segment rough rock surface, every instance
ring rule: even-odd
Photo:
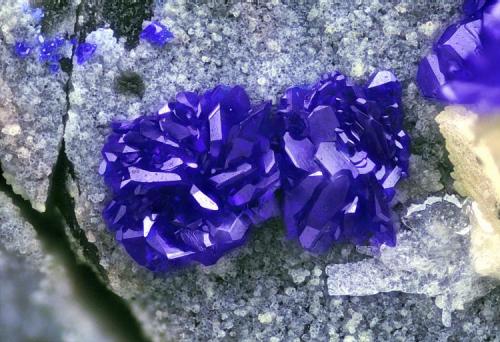
[[[48,254],[44,250],[32,226],[21,216],[18,208],[14,206],[8,197],[0,192],[0,277],[1,281],[0,292],[0,341],[7,341],[109,341],[114,340],[102,327],[87,310],[83,308],[59,259]]]
[[[3,2],[0,11],[0,162],[4,176],[17,193],[28,199],[36,210],[44,211],[52,171],[57,159],[63,134],[63,118],[66,113],[67,100],[64,88],[68,78],[66,73],[51,74],[46,66],[39,63],[35,52],[23,60],[14,56],[13,47],[16,40],[33,40],[40,32],[40,28],[30,14],[23,12],[22,7],[28,5],[28,0],[8,0]]]
[[[331,297],[327,295],[324,269],[327,264],[357,261],[360,257],[349,247],[339,247],[326,256],[315,257],[282,240],[282,227],[274,222],[260,229],[245,248],[234,252],[214,267],[207,268],[197,267],[166,275],[156,275],[139,268],[116,243],[102,221],[101,212],[109,195],[97,172],[100,159],[100,151],[112,119],[131,119],[143,113],[159,109],[179,91],[208,89],[218,83],[240,84],[246,87],[254,100],[277,98],[286,87],[295,84],[311,83],[321,74],[335,68],[359,78],[366,76],[375,68],[392,68],[404,84],[408,126],[414,138],[417,156],[416,176],[405,185],[405,202],[443,188],[436,176],[445,152],[433,117],[438,107],[426,103],[420,98],[412,80],[419,60],[428,46],[436,29],[457,11],[460,1],[401,1],[396,5],[391,1],[321,1],[314,5],[295,3],[287,6],[277,1],[256,5],[247,3],[211,6],[195,2],[169,1],[156,7],[154,19],[160,19],[174,32],[176,40],[161,50],[143,43],[129,52],[124,47],[124,40],[116,41],[111,30],[102,29],[88,35],[87,41],[99,45],[94,57],[83,66],[74,65],[69,116],[65,134],[67,156],[75,168],[78,191],[75,197],[75,208],[78,221],[89,241],[97,246],[99,259],[111,288],[127,300],[149,336],[156,341],[229,340],[288,341],[301,340],[334,341],[409,340],[428,341],[464,338],[475,341],[495,338],[498,328],[500,294],[498,290],[456,314],[451,329],[443,326],[439,309],[425,296],[394,293],[362,297]],[[432,181],[418,174],[420,170],[428,170]]]

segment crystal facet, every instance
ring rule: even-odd
[[[31,53],[33,48],[28,43],[24,42],[16,42],[14,46],[14,51],[17,56],[24,59],[24,58],[28,57]]]
[[[75,54],[77,58],[77,63],[81,65],[82,64],[89,60],[93,55],[97,47],[97,45],[88,43],[81,43],[76,47]]]
[[[422,93],[425,97],[449,103],[461,104],[475,107],[476,111],[489,112],[500,107],[500,49],[500,0],[466,0],[463,6],[465,17],[448,27],[434,45],[432,51],[421,61],[417,76],[417,80]]]
[[[381,71],[374,74],[365,87],[355,85],[339,72],[328,75],[311,87],[294,87],[287,90],[279,105],[278,117],[286,129],[280,140],[279,164],[285,196],[284,201],[284,218],[289,238],[297,239],[304,248],[316,252],[326,251],[335,242],[349,242],[379,246],[383,244],[393,246],[395,242],[395,229],[391,216],[390,202],[395,194],[394,188],[399,179],[407,175],[409,155],[409,138],[402,128],[403,114],[401,103],[401,87],[395,76],[390,71]]]
[[[172,32],[168,30],[166,26],[161,23],[157,21],[153,21],[143,29],[140,35],[140,38],[145,40],[152,44],[160,47],[173,40],[174,36]]]
[[[132,257],[140,264],[154,271],[163,271],[194,261],[207,265],[215,262],[225,253],[243,243],[251,226],[262,222],[277,214],[274,192],[279,187],[280,177],[270,139],[270,103],[252,107],[247,94],[241,87],[219,86],[201,95],[187,92],[178,94],[175,101],[171,102],[154,115],[142,116],[131,122],[113,122],[111,133],[102,151],[103,161],[99,170],[115,196],[105,209],[103,215],[110,229]]]

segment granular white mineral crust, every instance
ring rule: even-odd
[[[486,294],[495,287],[497,282],[482,278],[475,272],[469,251],[471,226],[462,204],[455,195],[443,197],[430,197],[422,204],[410,206],[403,219],[404,227],[398,236],[398,245],[393,248],[382,246],[379,256],[352,263],[330,265],[326,268],[329,295],[338,295],[363,296],[395,291],[424,295],[435,298],[436,305],[442,309],[443,325],[451,326],[451,313],[456,310],[464,310],[464,305]]]

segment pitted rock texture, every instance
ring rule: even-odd
[[[0,75],[0,163],[4,176],[17,193],[28,199],[36,210],[44,211],[52,171],[57,159],[63,134],[63,119],[66,114],[67,105],[65,87],[68,77],[66,73],[51,74],[46,66],[39,62],[37,54],[33,53],[24,60],[15,56],[13,47],[16,40],[35,39],[40,32],[40,28],[34,21],[30,14],[23,12],[23,6],[28,5],[28,1],[18,0],[9,0],[3,3],[0,12]]]
[[[336,69],[360,78],[365,77],[375,68],[390,68],[403,81],[405,106],[408,118],[406,124],[417,141],[415,148],[419,155],[413,165],[416,174],[425,169],[432,179],[416,175],[405,187],[404,203],[440,189],[438,165],[444,159],[444,150],[433,118],[438,107],[422,101],[412,80],[419,60],[427,48],[435,31],[457,11],[460,1],[402,1],[398,3],[366,1],[322,1],[312,5],[287,5],[279,3],[210,5],[177,1],[158,2],[154,17],[168,26],[177,38],[160,50],[144,42],[127,52],[122,41],[117,41],[111,30],[103,29],[89,34],[87,42],[99,45],[95,54],[84,67],[74,64],[69,116],[65,134],[66,152],[75,169],[78,191],[75,196],[77,218],[88,239],[98,247],[100,263],[105,270],[112,289],[127,300],[152,340],[238,340],[245,341],[408,340],[428,341],[461,338],[478,341],[494,337],[498,326],[499,291],[494,292],[457,313],[449,329],[441,324],[441,311],[433,305],[432,299],[423,296],[394,293],[362,297],[329,297],[326,291],[325,268],[327,264],[359,261],[361,257],[348,246],[335,248],[329,255],[317,257],[302,251],[290,241],[284,241],[281,224],[271,223],[254,233],[247,246],[223,259],[213,268],[196,267],[172,274],[156,276],[136,265],[116,243],[103,222],[101,212],[109,195],[98,173],[100,153],[112,119],[134,119],[142,114],[158,110],[182,90],[203,91],[219,83],[240,84],[247,89],[253,100],[277,99],[288,86],[313,82],[322,74]]]

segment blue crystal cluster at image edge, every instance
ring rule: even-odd
[[[465,0],[463,7],[464,14],[462,19],[448,27],[435,43],[431,52],[421,63],[418,71],[417,80],[422,93],[426,97],[448,103],[471,105],[479,112],[486,113],[500,107],[500,0]]]

